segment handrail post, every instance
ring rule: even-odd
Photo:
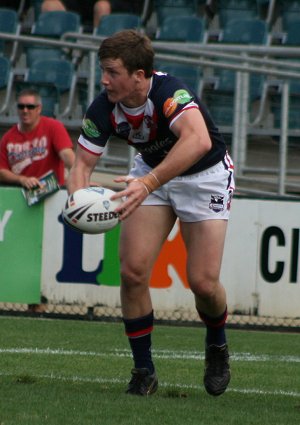
[[[243,174],[244,169],[247,155],[247,133],[249,118],[248,120],[249,114],[249,72],[242,72],[242,76],[240,108],[240,137],[239,162],[240,174]]]
[[[284,80],[282,88],[281,107],[281,127],[280,134],[279,155],[279,159],[278,194],[283,196],[285,193],[286,169],[287,167],[287,153],[288,131],[288,120],[289,98],[289,82]]]
[[[95,80],[96,70],[95,72],[96,64],[96,52],[92,51],[90,51],[89,54],[89,72],[88,91],[88,101],[89,105],[94,99],[95,95]]]
[[[233,161],[235,165],[236,175],[239,175],[239,163],[240,151],[239,153],[240,145],[240,126],[239,122],[240,118],[241,91],[241,85],[242,76],[240,71],[236,71],[235,81],[234,104],[233,126],[232,145],[232,151],[231,153]]]

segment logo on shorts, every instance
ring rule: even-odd
[[[229,211],[231,208],[231,204],[233,196],[233,189],[231,189],[230,188],[229,193],[227,204],[227,210]]]
[[[211,195],[211,200],[209,204],[209,208],[215,212],[220,212],[224,210],[224,196],[222,195]]]

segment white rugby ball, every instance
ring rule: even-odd
[[[116,192],[107,188],[101,187],[87,187],[76,191],[68,197],[66,204],[62,211],[63,220],[74,229],[83,233],[94,234],[104,233],[115,227],[119,221],[119,214],[114,212],[115,208],[121,204],[121,199],[115,200],[110,199]]]

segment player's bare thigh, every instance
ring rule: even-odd
[[[134,279],[138,278],[143,281],[148,279],[155,261],[165,240],[168,236],[175,222],[176,218],[170,206],[150,206],[141,206],[134,211],[130,216],[123,221],[121,226],[120,249],[121,273],[125,277],[131,274]]]
[[[203,220],[205,221],[191,223],[181,222],[181,231],[188,252],[187,271],[190,287],[195,293],[200,289],[199,286],[207,284],[211,285],[218,284],[224,248],[225,238],[227,226],[227,220]]]

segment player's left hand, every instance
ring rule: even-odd
[[[122,198],[123,200],[122,204],[116,208],[115,212],[119,213],[121,221],[128,217],[144,200],[148,195],[148,191],[146,187],[142,182],[137,179],[127,176],[121,176],[114,179],[115,182],[120,183],[127,183],[127,187],[123,190],[118,192],[112,196],[111,200]]]

